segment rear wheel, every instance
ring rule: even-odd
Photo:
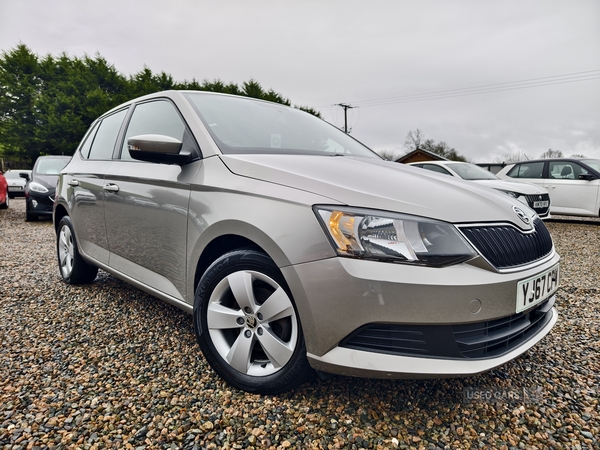
[[[80,256],[71,220],[69,216],[64,216],[59,223],[57,237],[57,254],[59,267],[63,280],[69,284],[80,284],[92,282],[97,277],[98,268],[88,263]]]
[[[224,255],[212,264],[202,278],[196,292],[194,311],[194,325],[198,341],[205,357],[213,369],[228,383],[245,391],[263,394],[275,394],[292,389],[305,381],[312,370],[308,364],[302,330],[292,297],[282,276],[274,262],[265,254],[252,250],[239,250]]]

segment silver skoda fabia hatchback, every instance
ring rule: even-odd
[[[543,338],[556,322],[555,295],[559,282],[559,259],[544,223],[524,203],[476,184],[385,161],[342,131],[307,113],[278,104],[246,98],[202,92],[168,91],[135,99],[108,112],[94,122],[59,179],[54,211],[59,269],[67,284],[93,282],[99,268],[192,314],[201,351],[214,370],[229,383],[245,391],[273,394],[297,387],[312,370],[361,377],[400,378],[462,376],[489,370],[522,354]]]

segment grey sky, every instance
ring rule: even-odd
[[[503,154],[519,152],[535,158],[549,148],[600,158],[600,0],[439,1],[347,0],[291,1],[119,0],[88,1],[0,0],[0,50],[8,50],[21,42],[40,55],[67,53],[72,56],[101,54],[123,74],[133,74],[147,66],[154,72],[167,71],[177,80],[219,79],[240,84],[252,78],[289,98],[294,104],[316,107],[327,121],[343,126],[343,110],[332,105],[344,102],[360,107],[349,112],[352,135],[375,150],[391,150],[401,155],[407,131],[419,128],[427,138],[445,142],[475,162],[498,161]],[[399,97],[534,79],[534,83],[563,83],[401,103]],[[575,82],[575,77],[539,79],[588,71],[587,80]],[[368,101],[392,98],[397,100],[388,104]]]

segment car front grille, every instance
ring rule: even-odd
[[[342,341],[339,346],[357,350],[403,356],[411,356],[436,357],[454,359],[481,359],[497,357],[507,353],[521,345],[532,337],[552,319],[551,310],[555,300],[555,296],[531,310],[495,320],[458,325],[410,325],[388,324],[370,324],[360,328]]]
[[[525,265],[542,259],[552,252],[553,246],[551,235],[541,219],[537,218],[534,222],[534,228],[533,232],[524,233],[515,227],[510,225],[464,227],[460,228],[464,235],[479,252],[495,267],[499,269],[506,269]]]
[[[537,195],[525,195],[526,200],[529,207],[533,209],[539,216],[544,216],[548,213],[550,205],[550,199],[549,194],[539,194]],[[548,201],[548,207],[538,208],[534,207],[535,202],[539,201]]]

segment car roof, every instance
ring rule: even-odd
[[[531,163],[538,162],[555,161],[578,162],[585,162],[586,159],[595,159],[593,158],[583,158],[562,157],[558,158],[543,158],[527,160],[513,162],[507,163],[507,165],[514,164]]]
[[[73,156],[61,155],[46,155],[42,156],[39,156],[38,159],[69,159]]]

